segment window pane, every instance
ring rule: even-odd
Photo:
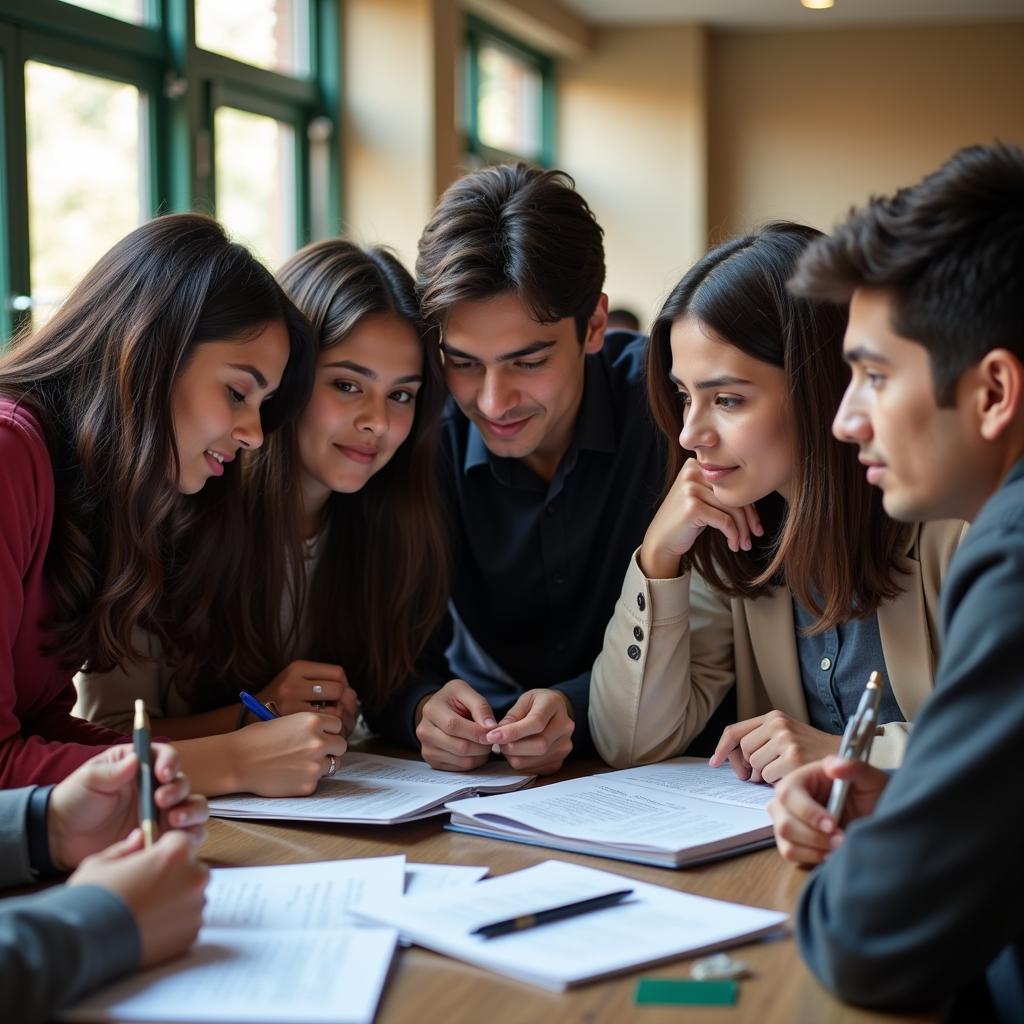
[[[195,0],[196,43],[200,48],[222,54],[252,65],[289,74],[302,74],[308,71],[308,28],[309,0]]]
[[[485,146],[529,157],[538,157],[541,152],[542,76],[534,66],[497,46],[482,44],[478,50],[479,91],[477,115],[478,135],[481,143]]]
[[[218,217],[236,238],[252,248],[269,266],[275,267],[295,251],[296,230],[295,139],[292,127],[273,118],[228,107],[219,107],[215,112],[214,130],[215,136],[216,211]]]
[[[66,0],[64,1],[79,7],[141,25],[146,21],[146,0]]]
[[[145,178],[142,166],[145,99],[138,87],[32,61],[25,64],[28,160],[30,259],[34,324],[44,322],[82,276],[113,243],[137,226],[149,211],[141,199]]]

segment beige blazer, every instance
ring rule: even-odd
[[[734,684],[740,721],[778,709],[805,723],[809,718],[800,675],[791,591],[781,586],[759,599],[729,598],[714,591],[699,575],[689,573],[671,580],[650,580],[642,574],[635,551],[590,680],[589,724],[597,751],[611,766],[624,767],[661,760],[684,752]],[[878,624],[888,677],[905,721],[885,724],[872,747],[871,762],[880,767],[897,767],[901,762],[911,723],[931,691],[939,647],[939,592],[949,561],[967,527],[961,521],[942,521],[915,526],[901,564],[903,592],[878,609]]]

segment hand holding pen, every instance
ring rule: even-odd
[[[878,671],[872,671],[855,713],[849,720],[840,743],[839,758],[845,760],[867,762],[874,739],[881,696],[881,680]],[[840,778],[833,782],[826,810],[837,823],[841,818],[849,787],[848,780]]]

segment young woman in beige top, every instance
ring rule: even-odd
[[[898,766],[913,716],[930,691],[938,647],[938,590],[964,526],[956,521],[906,527],[885,516],[877,489],[868,485],[855,448],[832,439],[830,426],[847,380],[841,350],[847,310],[791,296],[784,287],[802,250],[818,231],[782,222],[712,249],[674,288],[652,329],[648,363],[649,397],[654,417],[672,444],[666,495],[630,565],[591,680],[590,725],[600,755],[617,768],[683,754],[733,689],[738,722],[723,729],[711,764],[730,762],[740,778],[773,783],[795,767],[838,749],[841,732],[873,668],[887,680],[872,761],[882,766]]]

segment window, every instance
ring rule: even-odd
[[[467,21],[467,135],[470,152],[481,162],[499,162],[518,159],[550,167],[554,159],[554,80],[552,60],[471,16]]]
[[[337,233],[340,223],[340,185],[335,126],[340,122],[338,0],[14,0],[0,2],[0,346],[16,328],[43,323],[83,274],[114,241],[157,212],[195,209],[208,211],[273,267],[310,239]]]

